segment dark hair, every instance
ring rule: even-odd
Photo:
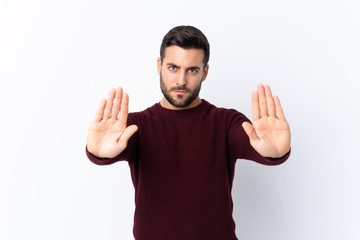
[[[203,58],[204,67],[206,66],[209,60],[210,52],[210,46],[206,37],[200,30],[192,26],[177,26],[170,30],[164,37],[161,45],[160,52],[160,57],[162,62],[165,54],[165,48],[174,45],[178,46],[185,49],[193,49],[191,48],[199,49],[203,49],[204,53],[204,60]]]

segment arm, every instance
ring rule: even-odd
[[[127,126],[128,108],[128,104],[129,98],[127,94],[123,92],[122,88],[118,87],[117,89],[111,89],[108,95],[108,98],[101,100],[98,109],[89,129],[87,139],[87,151],[97,158],[113,158],[117,156],[125,150],[131,136],[137,131],[138,127],[135,125]]]
[[[278,97],[273,97],[269,86],[264,86],[259,83],[257,90],[252,93],[252,106],[253,124],[245,121],[242,126],[249,138],[251,146],[263,157],[274,158],[279,158],[290,152],[290,142],[291,138],[289,125],[286,120]]]

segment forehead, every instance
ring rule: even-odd
[[[170,63],[175,64],[178,66],[195,66],[202,67],[203,65],[204,52],[203,49],[194,49],[196,48],[189,49],[185,49],[175,45],[170,46],[165,48],[165,53],[163,61],[164,64]]]

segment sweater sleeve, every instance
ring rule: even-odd
[[[113,158],[100,158],[94,155],[88,151],[87,147],[86,145],[85,151],[86,155],[91,162],[98,165],[109,165],[119,161],[128,161],[129,163],[134,161],[137,157],[138,141],[138,130],[129,140],[126,149],[121,153],[115,157]],[[134,124],[138,125],[135,120],[134,114],[130,113],[128,116],[128,120],[127,125],[129,126],[133,124]]]
[[[236,159],[245,159],[254,161],[261,164],[268,165],[277,165],[281,164],[287,160],[290,155],[290,151],[280,158],[271,158],[262,156],[251,146],[249,138],[243,129],[242,124],[245,121],[252,123],[246,116],[240,113],[235,110],[229,110],[229,113],[227,121],[228,137],[229,148],[230,156]]]

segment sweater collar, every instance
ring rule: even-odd
[[[162,107],[159,103],[157,103],[153,106],[154,110],[158,111],[162,113],[174,115],[186,115],[191,114],[202,111],[203,110],[211,106],[211,104],[205,100],[201,98],[202,102],[200,104],[195,107],[189,109],[179,110],[173,110]]]

